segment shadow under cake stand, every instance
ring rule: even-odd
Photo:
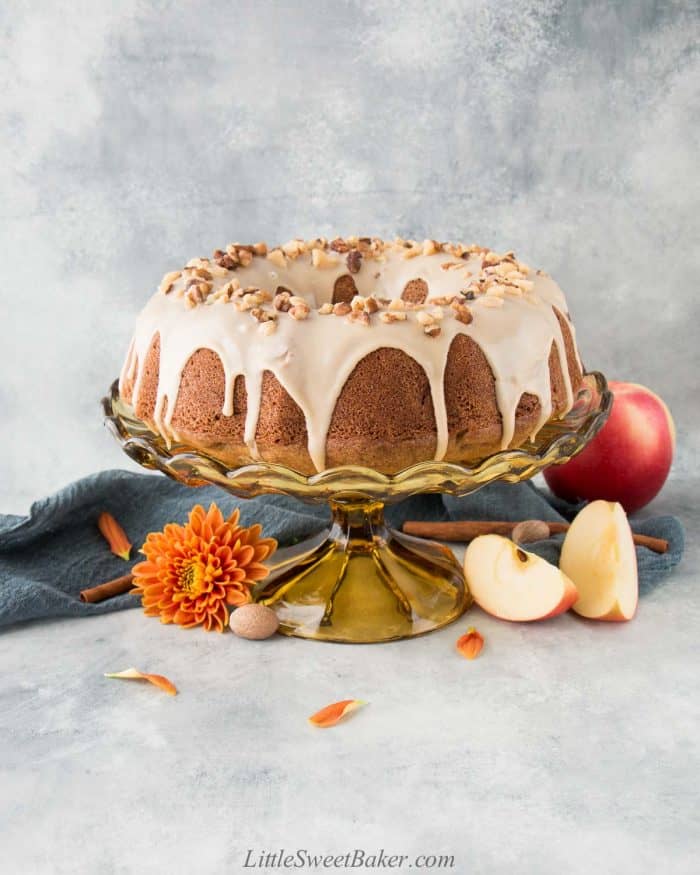
[[[126,453],[138,463],[193,487],[212,483],[243,499],[276,492],[309,502],[329,504],[332,524],[327,531],[298,545],[278,550],[273,557],[270,576],[257,587],[254,598],[277,611],[281,633],[317,640],[353,643],[373,643],[421,635],[455,621],[472,602],[461,567],[450,550],[439,543],[417,539],[385,526],[383,506],[418,493],[445,493],[462,497],[497,479],[515,483],[530,478],[549,465],[563,463],[579,452],[601,428],[612,406],[612,396],[602,373],[587,373],[572,409],[562,420],[548,422],[534,439],[519,448],[495,453],[472,466],[432,461],[419,463],[391,476],[358,465],[336,468],[307,476],[283,466],[258,461],[233,469],[209,455],[182,444],[169,444],[134,416],[133,410],[120,399],[116,381],[102,403],[107,424]]]

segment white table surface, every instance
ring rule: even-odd
[[[280,637],[262,643],[164,626],[134,610],[95,618],[39,622],[12,627],[0,634],[0,740],[0,837],[2,873],[231,873],[285,870],[244,868],[247,852],[307,849],[315,854],[344,854],[358,847],[369,853],[453,855],[456,873],[628,873],[661,870],[666,874],[698,871],[699,836],[698,549],[693,524],[694,489],[670,490],[651,510],[681,512],[690,535],[686,557],[667,582],[643,599],[636,619],[628,624],[595,624],[567,615],[540,624],[507,624],[474,609],[454,626],[413,641],[364,646],[330,645]],[[305,718],[328,702],[351,697],[368,700],[369,705],[336,729],[313,729]],[[170,676],[181,690],[175,698],[148,685],[104,679],[102,673],[132,666]],[[481,658],[470,663],[456,655],[453,642],[472,623],[487,639]]]

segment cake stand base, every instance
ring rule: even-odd
[[[330,530],[305,551],[303,545],[288,559],[275,566],[272,574],[256,593],[256,600],[277,611],[281,633],[309,639],[350,643],[370,643],[394,640],[424,634],[456,620],[472,602],[461,568],[451,551],[438,543],[416,539],[388,528],[384,523],[383,502],[351,497],[331,499],[332,522]]]

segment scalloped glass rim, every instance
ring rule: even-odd
[[[175,444],[168,447],[164,439],[150,430],[119,397],[117,380],[102,402],[106,423],[126,453],[141,466],[159,471],[179,481],[192,486],[215,484],[241,497],[251,497],[270,493],[287,494],[309,502],[323,502],[343,494],[391,502],[419,493],[432,492],[465,495],[494,480],[514,482],[530,478],[549,465],[563,463],[582,450],[603,425],[611,409],[613,397],[601,372],[589,372],[585,376],[573,408],[563,419],[547,423],[535,438],[517,449],[498,452],[469,467],[454,463],[429,461],[416,464],[393,475],[358,466],[335,468],[308,476],[283,466],[258,461],[232,470],[225,464],[191,447]]]

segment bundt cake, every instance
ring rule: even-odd
[[[549,276],[518,261],[513,252],[498,254],[482,246],[351,237],[343,239],[293,240],[281,247],[234,244],[167,274],[139,317],[120,379],[120,395],[139,419],[171,442],[191,445],[233,466],[261,459],[308,473],[342,465],[364,465],[389,474],[427,459],[473,462],[503,448],[516,447],[571,408],[583,375],[564,295]]]

